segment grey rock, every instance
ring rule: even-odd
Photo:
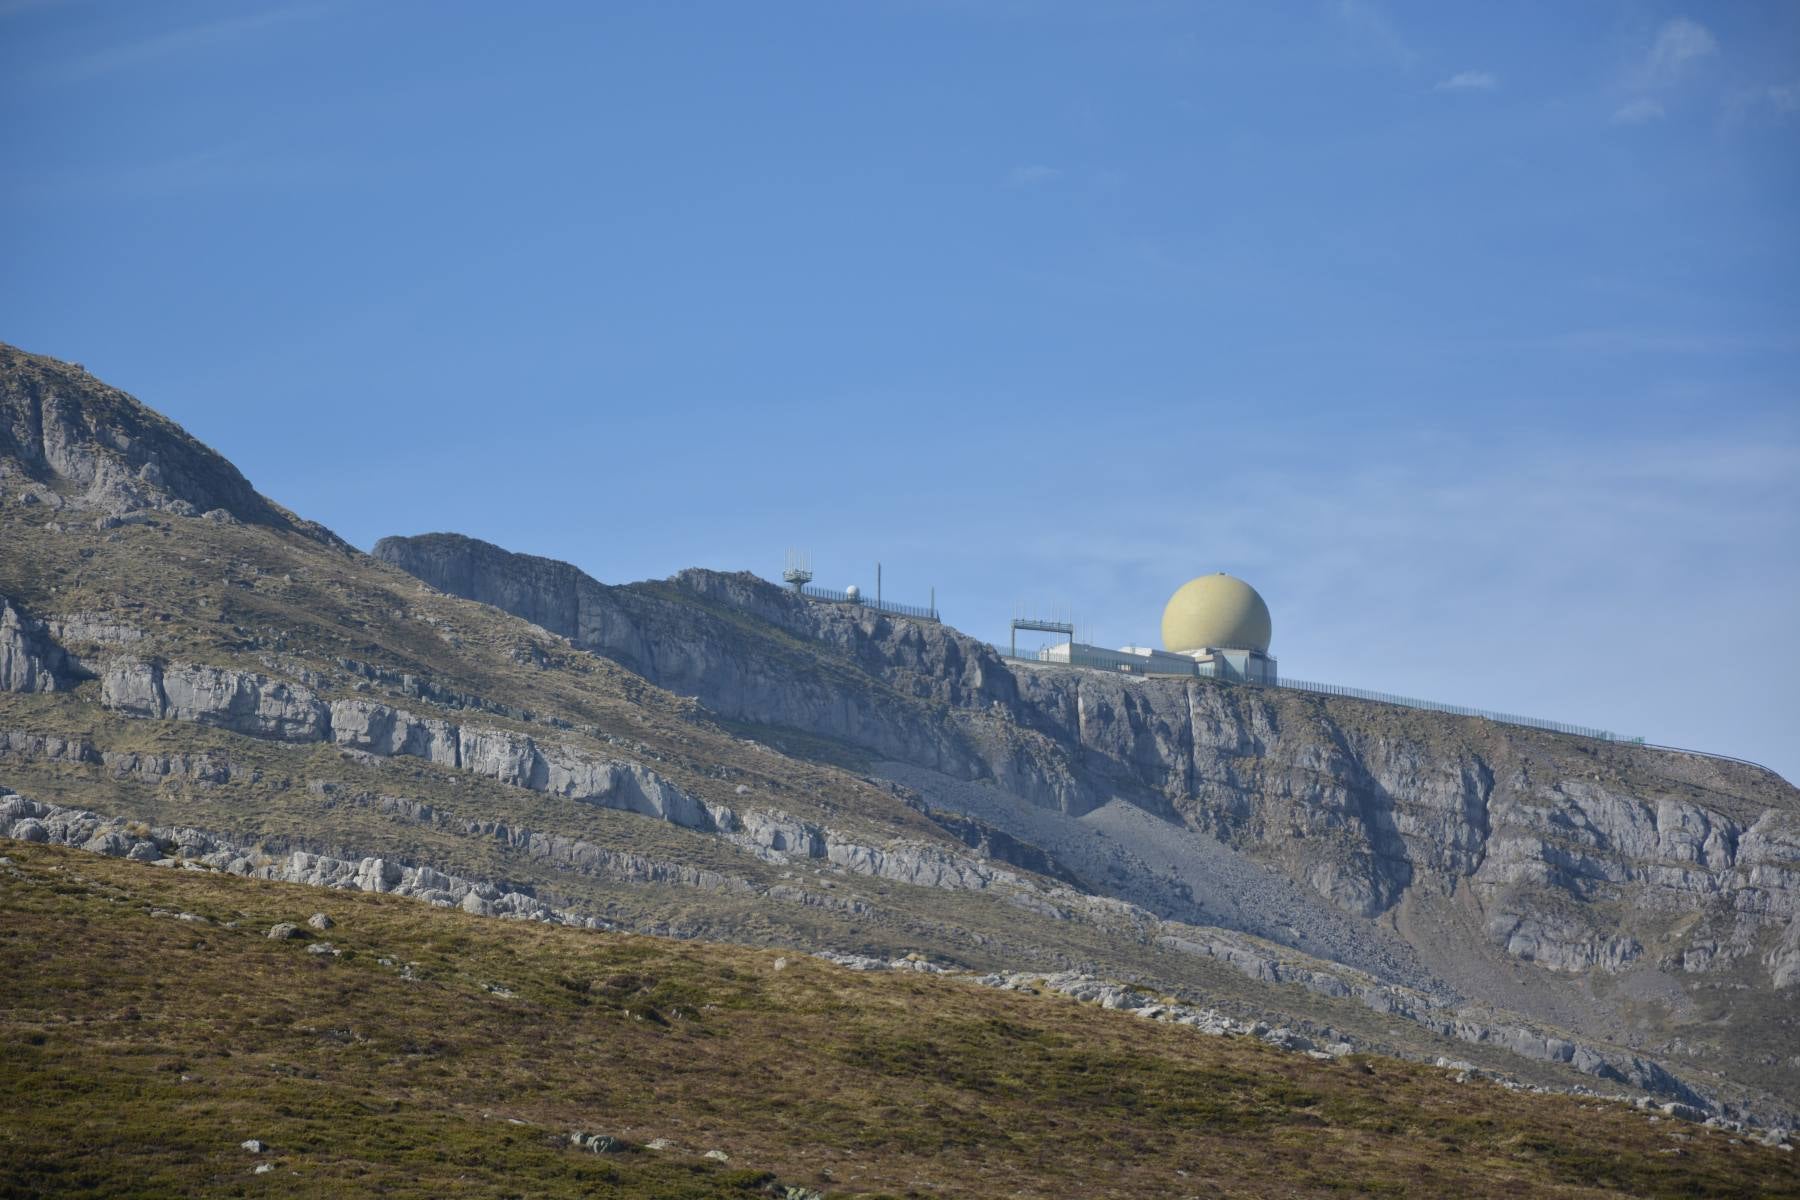
[[[330,729],[330,710],[310,689],[256,673],[215,667],[175,664],[166,667],[134,659],[118,659],[108,664],[102,678],[101,704],[127,716],[191,721],[251,736],[294,742],[323,741]]]
[[[405,755],[450,767],[461,766],[458,730],[447,721],[433,718],[420,718],[407,711],[367,701],[335,701],[330,707],[330,724],[335,742],[385,757]]]
[[[1697,928],[1680,960],[1687,970],[1724,969],[1800,913],[1800,797],[1768,772],[1653,750],[1588,743],[1534,730],[1282,691],[1176,679],[1120,679],[1092,672],[1014,667],[953,629],[840,605],[812,604],[747,575],[684,571],[667,585],[607,587],[569,566],[448,534],[380,541],[375,553],[440,589],[510,610],[732,718],[794,727],[955,778],[986,781],[1033,804],[1079,817],[1121,796],[1146,812],[1267,858],[1341,913],[1380,916],[1421,885],[1444,895],[1466,886],[1486,913],[1485,931],[1496,951],[1560,974],[1622,971],[1637,962],[1667,916],[1723,902],[1740,921],[1724,938]],[[860,671],[801,680],[767,665],[781,654],[776,635],[800,637]],[[1786,987],[1800,980],[1800,942],[1769,956],[1770,983]],[[738,611],[773,628],[767,642],[707,616],[716,607]],[[1598,916],[1592,900],[1611,900],[1629,924]],[[1174,896],[1159,912],[1184,916]]]
[[[47,631],[61,644],[91,647],[122,648],[142,641],[145,635],[142,629],[129,622],[104,612],[79,611],[51,619],[46,622]]]
[[[285,922],[276,924],[269,929],[266,936],[273,940],[287,940],[301,938],[305,936],[299,925],[293,923]]]
[[[0,456],[30,480],[29,494],[48,507],[67,507],[118,516],[147,510],[189,517],[205,510],[220,509],[247,523],[298,532],[341,547],[343,543],[319,527],[298,520],[257,494],[235,467],[186,432],[125,393],[103,383],[74,365],[0,344]]]
[[[267,1152],[269,1148],[267,1144],[258,1139],[250,1139],[242,1142],[240,1148],[246,1151],[259,1154]]]
[[[53,638],[44,623],[31,618],[4,596],[0,596],[0,691],[21,692],[51,692],[66,689],[87,675],[76,662]]]
[[[325,931],[334,927],[335,923],[331,917],[322,912],[316,912],[309,917],[307,923],[308,927],[317,931]]]

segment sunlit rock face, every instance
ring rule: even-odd
[[[806,731],[961,778],[990,780],[1033,803],[1078,815],[1118,796],[1270,861],[1344,912],[1379,919],[1412,894],[1472,895],[1492,947],[1555,972],[1616,971],[1651,954],[1673,970],[1714,971],[1753,954],[1783,987],[1800,977],[1791,925],[1800,905],[1800,795],[1780,777],[1746,766],[1341,698],[1199,680],[1123,679],[1085,670],[1012,668],[989,647],[940,624],[888,617],[857,606],[810,603],[750,575],[687,570],[666,583],[608,587],[569,567],[454,535],[383,539],[375,553],[439,588],[515,611],[731,718]],[[803,666],[787,637],[822,652]]]

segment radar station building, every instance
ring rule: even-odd
[[[1268,607],[1254,587],[1223,572],[1196,577],[1179,587],[1165,606],[1161,626],[1164,653],[1188,657],[1203,665],[1211,664],[1216,677],[1243,681],[1276,683],[1277,663],[1268,653],[1273,629]]]
[[[1162,619],[1162,650],[1128,645],[1115,652],[1071,641],[1046,648],[1037,655],[1040,661],[1069,663],[1144,675],[1200,675],[1236,681],[1276,684],[1278,663],[1268,652],[1273,628],[1268,607],[1256,590],[1241,580],[1222,572],[1193,578],[1176,590],[1165,606]],[[1015,628],[1052,628],[1041,623],[1015,621]]]

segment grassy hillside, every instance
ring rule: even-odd
[[[1793,1155],[1607,1103],[1519,1094],[1388,1059],[1315,1060],[1243,1039],[1217,1039],[1052,997],[999,993],[943,977],[856,974],[795,954],[486,920],[393,897],[316,891],[6,842],[0,899],[0,1195],[284,1195],[709,1197],[778,1194],[789,1185],[845,1196],[1800,1195]],[[324,910],[337,924],[303,940],[269,940],[269,926]],[[597,1156],[567,1144],[573,1128],[622,1137],[632,1148]]]

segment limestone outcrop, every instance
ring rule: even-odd
[[[14,794],[0,794],[0,836],[26,841],[74,846],[105,855],[173,866],[190,865],[248,877],[324,887],[396,894],[489,916],[507,916],[588,927],[605,927],[607,923],[556,909],[536,897],[486,882],[469,880],[420,865],[409,865],[375,857],[349,860],[301,851],[273,856],[196,829],[181,827],[147,827],[85,811],[35,802]],[[301,936],[299,925],[288,925],[279,936]]]
[[[121,517],[153,513],[176,517],[211,517],[295,531],[338,546],[343,544],[322,527],[299,520],[261,496],[230,462],[133,397],[96,379],[79,366],[0,344],[0,493],[53,510],[68,509],[97,514],[99,521],[116,525]]]
[[[132,659],[119,659],[108,664],[102,678],[101,705],[129,717],[162,718],[194,722],[250,736],[295,742],[322,741],[329,731],[330,710],[310,689],[255,673],[215,667],[178,664],[168,666]]]
[[[85,675],[77,662],[57,642],[44,624],[31,618],[4,596],[0,596],[0,691],[23,692],[49,692],[66,689]]]
[[[333,739],[340,744],[384,757],[401,756],[417,757],[442,766],[460,767],[462,763],[458,730],[447,721],[430,718],[420,718],[408,711],[369,701],[349,700],[330,704],[330,727]]]
[[[1617,971],[1654,952],[1680,970],[1713,970],[1758,952],[1790,984],[1794,957],[1782,950],[1800,907],[1800,792],[1756,767],[1340,698],[1198,680],[1128,679],[1066,669],[1011,666],[989,647],[936,623],[897,619],[856,606],[812,603],[748,575],[688,570],[666,583],[608,587],[570,567],[453,535],[382,539],[374,553],[438,588],[507,608],[729,718],[797,729],[962,779],[985,779],[1033,803],[1077,815],[1119,797],[1269,861],[1343,911],[1368,918],[1388,914],[1409,894],[1449,895],[1466,886],[1481,902],[1485,935],[1498,950],[1556,972]],[[812,670],[794,672],[785,638],[800,638],[821,652]],[[1706,915],[1679,946],[1664,935],[1677,917]]]

